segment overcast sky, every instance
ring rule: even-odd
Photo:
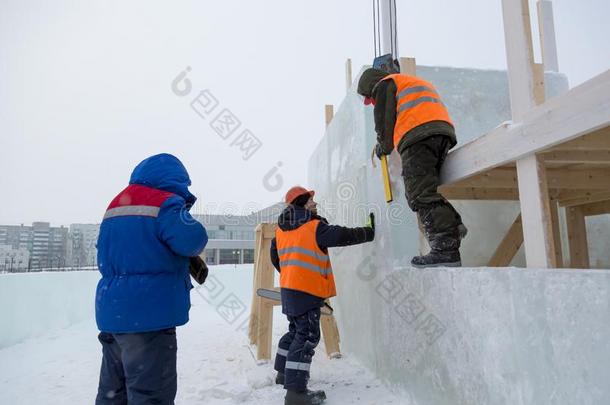
[[[193,182],[192,191],[200,198],[197,211],[245,212],[277,202],[289,186],[298,183],[306,185],[308,159],[324,132],[324,104],[339,104],[344,96],[344,59],[352,58],[355,72],[372,60],[371,0],[245,1],[98,1],[0,0],[0,225],[48,221],[55,225],[99,221],[109,201],[127,184],[132,168],[143,158],[162,151],[175,154],[185,163]],[[506,68],[500,0],[398,0],[399,46],[401,56],[415,56],[419,64],[498,69]],[[574,86],[610,68],[610,2],[606,0],[554,0],[560,69]],[[190,103],[204,88],[219,102],[214,114],[226,108],[241,121],[240,131],[248,128],[263,144],[248,161],[231,141],[223,140],[210,126],[211,117],[202,118],[191,109]],[[188,65],[191,94],[181,97],[172,92],[171,83]],[[283,186],[274,192],[263,186],[263,177],[278,164]]]

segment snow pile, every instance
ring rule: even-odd
[[[212,266],[208,283],[192,292],[191,321],[186,326],[178,328],[178,389],[177,404],[199,404],[222,405],[236,404],[253,405],[283,403],[284,389],[274,384],[275,373],[271,364],[256,364],[243,325],[247,323],[252,291],[252,265],[229,266]],[[57,329],[0,350],[0,404],[87,404],[95,401],[101,355],[101,347],[97,341],[97,331],[93,318],[61,330]],[[328,360],[321,343],[313,362],[311,388],[326,390],[329,398],[326,403],[330,405],[358,404],[362,405],[385,404],[410,405],[405,396],[393,394],[348,354],[340,360]],[[287,321],[276,307],[273,340],[274,348],[287,326]],[[223,303],[233,300],[235,313],[225,312]],[[37,301],[26,288],[24,299]],[[74,288],[64,288],[61,292],[66,295],[73,294]],[[92,303],[92,294],[85,302]]]
[[[72,272],[52,272],[32,273],[0,274],[0,330],[0,349],[54,329],[64,328],[94,316],[94,299],[95,289],[100,276],[97,271],[76,271]]]

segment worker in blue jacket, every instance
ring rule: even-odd
[[[191,183],[188,173],[180,160],[170,154],[160,154],[145,159],[134,169],[128,186],[115,197],[109,205],[100,228],[98,243],[98,264],[102,277],[98,284],[96,295],[96,317],[103,354],[96,405],[143,404],[173,404],[177,388],[176,355],[177,349],[175,328],[188,322],[191,283],[189,273],[190,258],[199,257],[208,240],[206,229],[188,213],[197,198],[187,190]]]

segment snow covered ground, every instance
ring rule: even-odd
[[[283,404],[284,389],[274,384],[273,364],[257,364],[248,345],[247,337],[241,326],[247,318],[251,296],[252,266],[219,266],[212,269],[207,289],[201,288],[193,292],[190,323],[178,329],[178,387],[177,404]],[[63,329],[57,329],[0,350],[0,404],[92,404],[95,397],[101,352],[94,320],[90,319]],[[359,404],[408,404],[407,400],[392,392],[348,354],[341,359],[328,359],[321,344],[314,359],[310,388],[327,390],[328,405]],[[274,316],[274,346],[284,331],[286,323],[278,307]],[[229,317],[220,308],[231,299],[248,304],[237,310],[240,316]]]

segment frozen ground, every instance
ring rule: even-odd
[[[271,364],[257,365],[250,351],[245,333],[240,330],[239,323],[246,319],[245,313],[230,325],[217,310],[218,304],[228,297],[237,297],[240,302],[250,303],[251,267],[220,266],[212,270],[210,291],[200,290],[192,294],[191,322],[178,330],[178,387],[177,404],[283,404],[283,388],[273,385],[274,374]],[[0,404],[92,404],[95,396],[101,353],[96,337],[97,332],[93,318],[62,329],[57,329],[0,350]],[[392,393],[349,355],[337,360],[328,360],[321,343],[312,368],[311,388],[326,390],[328,397],[327,404],[408,404],[406,400]],[[280,312],[276,311],[274,319],[274,346],[287,325]]]

